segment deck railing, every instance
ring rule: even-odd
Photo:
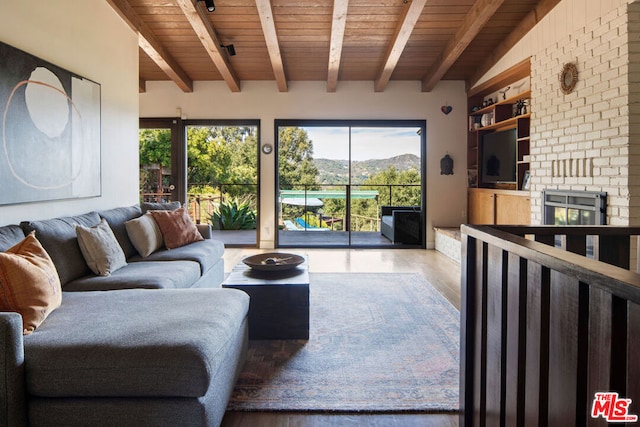
[[[462,226],[461,373],[461,426],[562,426],[605,425],[606,402],[600,402],[595,419],[591,417],[595,392],[617,392],[619,397],[633,400],[627,412],[640,416],[640,275],[629,270],[633,237],[640,234],[640,228],[608,227],[562,227]]]
[[[420,184],[382,184],[360,185],[339,184],[305,185],[300,184],[294,189],[281,189],[280,223],[295,220],[295,216],[301,216],[301,210],[306,212],[313,211],[323,212],[318,217],[318,224],[326,224],[331,231],[359,231],[380,232],[380,209],[381,205],[394,205],[419,204],[420,192]],[[355,209],[353,202],[367,202],[367,198],[375,205],[376,216],[365,215]],[[324,202],[332,199],[339,200],[338,206],[333,205],[329,209]],[[351,199],[352,205],[348,206],[346,200]],[[350,221],[346,221],[347,212],[349,213]],[[319,200],[322,208],[317,210]],[[300,192],[292,196],[290,192]]]

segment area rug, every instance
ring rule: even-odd
[[[459,313],[444,297],[418,274],[379,274],[359,273],[345,274],[311,273],[310,278],[310,337],[308,341],[298,340],[250,341],[247,362],[235,388],[228,409],[232,411],[295,411],[384,413],[389,412],[456,412],[459,407]]]

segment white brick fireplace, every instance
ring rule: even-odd
[[[532,105],[531,142],[531,211],[533,224],[543,224],[541,194],[544,189],[601,192],[607,193],[607,223],[617,225],[640,225],[640,3],[631,3],[619,7],[533,55],[531,69]],[[579,72],[579,79],[574,91],[566,95],[560,90],[559,75],[564,63],[575,62]]]

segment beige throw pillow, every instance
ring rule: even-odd
[[[154,252],[163,247],[164,243],[162,234],[156,222],[149,212],[139,217],[125,222],[125,226],[130,240],[138,252],[143,257],[147,257]]]
[[[91,228],[76,224],[76,231],[79,245],[82,253],[88,266],[96,275],[107,276],[119,269],[127,264],[124,253],[106,220],[102,218],[101,223]]]
[[[149,211],[157,223],[162,233],[166,249],[173,249],[194,242],[204,240],[197,228],[191,219],[187,211],[183,207],[172,211],[165,211],[161,210],[153,211]]]
[[[61,285],[57,271],[51,259],[32,232],[23,240],[0,255],[0,311],[18,312],[22,317],[24,335],[29,335],[45,320],[50,313],[60,306],[62,298]]]

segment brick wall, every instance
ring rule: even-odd
[[[532,224],[541,224],[541,191],[546,188],[606,192],[608,196],[607,223],[618,225],[640,225],[640,105],[640,3],[632,3],[617,7],[580,29],[546,47],[532,56],[531,190]],[[575,62],[579,73],[579,79],[573,92],[565,96],[560,89],[559,76],[564,63]]]

